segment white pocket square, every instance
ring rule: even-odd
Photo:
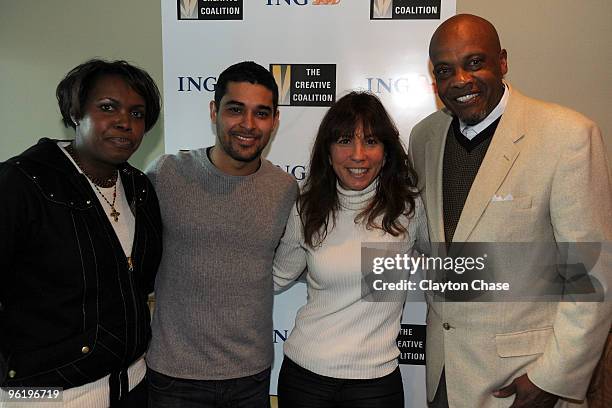
[[[494,202],[513,201],[514,199],[512,195],[513,194],[508,194],[505,196],[495,194],[492,198],[491,201]]]

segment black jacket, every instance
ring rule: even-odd
[[[6,379],[0,381],[1,386],[53,386],[69,388],[84,384],[123,370],[144,353],[150,338],[150,317],[146,297],[151,292],[161,255],[161,222],[157,198],[151,184],[145,175],[126,163],[120,167],[120,176],[136,222],[132,255],[134,268],[130,270],[119,241],[100,203],[85,177],[79,173],[53,140],[44,139],[18,156],[0,164],[0,353],[0,370],[4,358]]]

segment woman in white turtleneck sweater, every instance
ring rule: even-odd
[[[307,407],[380,407],[391,408],[404,406],[403,387],[397,360],[399,351],[395,343],[399,330],[405,294],[391,302],[364,301],[362,289],[361,243],[393,243],[393,249],[405,253],[427,243],[428,237],[424,208],[415,187],[416,178],[400,140],[398,131],[379,100],[370,93],[352,92],[337,101],[325,115],[319,129],[312,152],[309,175],[297,203],[293,209],[274,260],[274,281],[277,289],[289,285],[307,267],[308,301],[298,312],[295,326],[285,344],[285,356],[279,378],[278,391],[280,408]]]

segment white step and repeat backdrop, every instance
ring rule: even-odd
[[[280,126],[265,153],[267,158],[300,181],[305,178],[310,149],[319,123],[329,106],[338,98],[352,90],[368,90],[378,95],[396,122],[406,145],[411,128],[421,119],[437,109],[434,89],[429,71],[427,51],[431,35],[440,22],[456,13],[456,0],[162,0],[164,92],[165,150],[170,153],[214,144],[213,128],[210,123],[208,105],[212,99],[217,75],[226,67],[238,61],[253,60],[270,69],[278,82],[280,93]],[[412,302],[406,305],[398,345],[408,408],[425,407],[424,359],[425,351],[425,304]],[[296,311],[306,300],[305,284],[299,283],[275,298],[274,331],[271,335],[276,347],[271,394],[276,395],[276,376],[282,357],[282,346],[292,327]]]

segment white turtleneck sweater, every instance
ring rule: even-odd
[[[401,217],[402,224],[407,227],[408,234],[396,237],[377,229],[368,230],[363,223],[355,224],[355,218],[374,196],[376,188],[376,182],[361,191],[349,191],[337,186],[341,208],[336,215],[336,222],[320,247],[312,248],[304,243],[302,224],[295,205],[289,218],[286,229],[275,255],[274,266],[274,281],[276,290],[289,284],[307,267],[307,302],[297,313],[295,325],[284,346],[285,355],[300,366],[317,374],[341,379],[367,379],[378,378],[390,374],[397,366],[398,349],[396,344],[405,296],[399,302],[375,302],[362,300],[361,244],[368,242],[383,242],[406,243],[402,250],[408,252],[414,246],[424,247],[428,241],[426,216],[420,197],[417,201],[414,218]]]

